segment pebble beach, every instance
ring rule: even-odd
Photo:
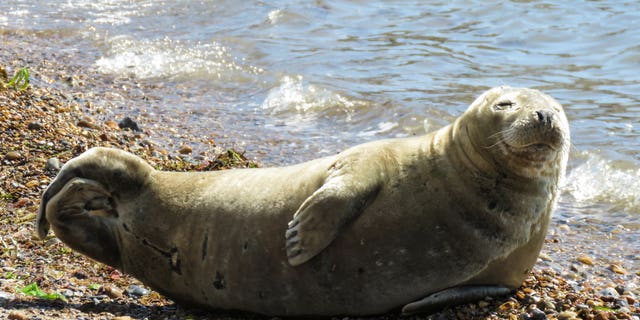
[[[12,319],[263,319],[260,315],[223,311],[185,309],[146,287],[135,279],[72,251],[51,235],[44,242],[35,235],[34,223],[40,203],[40,197],[62,164],[93,146],[115,147],[129,151],[143,158],[159,169],[181,171],[227,170],[232,168],[260,166],[260,159],[235,149],[233,144],[218,145],[214,136],[191,136],[188,130],[176,129],[171,122],[142,112],[130,117],[122,106],[129,99],[144,99],[144,97],[121,94],[123,85],[133,87],[142,85],[133,80],[123,83],[92,71],[80,69],[68,61],[74,58],[72,53],[53,56],[39,53],[42,38],[20,33],[1,33],[0,67],[8,76],[0,78],[0,289],[0,318]],[[566,222],[552,225],[540,258],[527,280],[514,292],[507,296],[449,308],[429,316],[403,317],[409,319],[629,319],[640,320],[640,269],[624,261],[637,261],[638,252],[625,252],[625,248],[612,249],[609,257],[602,253],[615,245],[617,237],[624,237],[625,227],[588,230],[596,235],[584,241],[585,230]],[[6,86],[9,78],[23,66],[29,66],[31,84],[24,90]],[[363,319],[400,319],[398,310],[386,314]],[[117,93],[121,104],[111,104],[104,102]],[[594,254],[591,250],[598,245],[604,246]],[[618,253],[632,257],[624,259],[616,257]]]

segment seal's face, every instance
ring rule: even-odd
[[[567,120],[561,105],[549,96],[533,89],[502,87],[497,87],[486,92],[472,104],[471,109],[477,111],[475,120],[477,144],[488,150],[492,157],[500,163],[507,165],[527,176],[543,174],[565,160],[569,144],[569,128]]]

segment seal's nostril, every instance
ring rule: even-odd
[[[538,110],[536,112],[539,122],[546,125],[550,125],[553,119],[553,115],[551,112],[544,110]]]

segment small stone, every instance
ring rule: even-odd
[[[129,316],[119,316],[112,318],[112,320],[133,320],[133,318]]]
[[[10,161],[14,161],[22,159],[22,155],[19,152],[15,151],[10,151],[5,154],[5,159]]]
[[[603,306],[604,303],[600,299],[596,300],[590,299],[588,300],[587,301],[587,305],[592,308],[599,307]]]
[[[535,308],[531,310],[531,319],[534,320],[546,320],[547,318],[546,314],[541,310],[536,308]]]
[[[110,129],[115,130],[119,130],[121,129],[117,122],[110,120],[104,122],[104,126]]]
[[[572,271],[579,273],[583,272],[584,270],[582,266],[577,264],[571,264],[570,269]]]
[[[78,121],[76,125],[79,127],[94,129],[98,128],[96,127],[98,126],[93,123],[92,123],[90,119],[83,119],[79,121]]]
[[[126,290],[126,291],[129,295],[134,296],[140,297],[149,294],[149,290],[137,285],[130,285]]]
[[[577,318],[578,314],[572,311],[562,311],[564,312],[560,312],[557,317],[558,319],[559,320],[571,320]]]
[[[4,299],[5,300],[13,300],[15,299],[15,295],[11,293],[5,291],[1,291],[0,289],[0,300]]]
[[[123,291],[120,289],[114,286],[110,285],[105,285],[100,288],[98,292],[106,295],[113,299],[118,299],[123,297]]]
[[[77,87],[79,84],[77,76],[71,75],[73,76],[68,76],[63,80],[71,87]]]
[[[28,127],[29,130],[39,130],[43,128],[43,125],[41,123],[37,122],[30,122],[27,127]]]
[[[536,294],[532,294],[530,295],[526,295],[522,302],[525,304],[532,304],[537,305],[541,300],[541,298]]]
[[[591,266],[593,266],[594,262],[593,262],[592,258],[586,255],[581,255],[576,259],[583,264]]]
[[[8,313],[7,319],[12,320],[27,320],[28,318],[25,314],[19,311],[15,311],[15,310]]]
[[[620,297],[619,293],[612,287],[608,287],[603,289],[600,291],[600,296],[607,299],[612,300],[619,299]]]
[[[543,310],[548,311],[546,310],[550,310],[555,311],[556,310],[556,306],[553,300],[551,299],[545,299],[542,304],[543,306]]]
[[[59,171],[61,167],[61,163],[59,159],[54,157],[55,158],[52,158],[48,159],[45,165],[45,170],[54,171]]]
[[[615,304],[616,308],[625,308],[629,307],[628,300],[627,302],[626,298],[615,299],[614,306]]]
[[[129,117],[126,117],[118,123],[118,126],[122,129],[129,129],[133,131],[143,131],[139,128],[138,124]]]
[[[15,208],[19,208],[23,207],[29,203],[30,202],[28,198],[25,198],[23,197],[19,199],[14,203],[13,202],[13,207]]]
[[[490,305],[490,303],[486,301],[482,300],[484,301],[479,301],[478,303],[478,307],[483,308],[485,308]]]
[[[589,310],[589,306],[585,304],[577,304],[576,307],[579,311],[584,311],[588,312]]]
[[[539,255],[539,259],[543,260],[544,261],[553,261],[553,260],[550,256],[545,253],[542,253],[542,251]]]
[[[516,301],[510,300],[500,305],[499,308],[502,312],[507,312],[511,310],[517,309],[519,306],[519,305]]]
[[[624,275],[627,274],[627,271],[619,265],[615,264],[612,264],[610,267],[611,271],[613,271],[615,273]]]
[[[597,311],[597,312],[594,318],[592,319],[597,320],[604,320],[617,319],[616,317],[615,319],[612,313],[613,312],[601,311]]]
[[[181,154],[189,154],[193,151],[191,147],[187,145],[183,145],[179,150],[178,152]]]

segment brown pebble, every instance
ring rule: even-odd
[[[10,151],[5,154],[5,159],[10,161],[14,161],[17,160],[22,159],[22,155],[19,152],[15,151]]]
[[[560,312],[557,317],[558,319],[559,320],[571,320],[577,318],[578,314],[572,311],[562,311],[564,312]]]
[[[32,181],[28,181],[25,185],[26,185],[26,187],[30,188],[34,188],[40,185],[40,182],[36,180],[30,180]]]
[[[586,301],[587,305],[592,308],[599,307],[603,306],[603,301],[599,300],[590,299]]]
[[[517,309],[519,306],[519,304],[517,302],[513,301],[509,300],[511,301],[508,301],[499,306],[499,310],[500,310],[503,312],[507,312],[511,310]]]
[[[192,149],[191,147],[187,145],[183,145],[179,150],[178,152],[181,154],[188,154],[192,153]]]
[[[17,311],[12,311],[8,314],[7,319],[12,320],[25,320],[29,318],[23,313],[18,311]]]
[[[595,316],[594,319],[595,320],[603,320],[616,319],[618,318],[614,317],[612,312],[604,311],[598,311]]]
[[[14,209],[15,208],[18,208],[23,207],[29,203],[31,201],[27,198],[23,198],[25,197],[21,198],[13,204]]]
[[[89,128],[92,129],[96,129],[97,127],[97,125],[96,125],[88,119],[83,119],[79,121],[78,121],[76,125],[79,127]]]
[[[111,319],[113,320],[133,320],[133,318],[129,316],[117,316],[113,318]]]
[[[592,258],[586,255],[581,255],[577,258],[577,262],[578,261],[586,265],[593,266],[594,262],[593,262]]]
[[[105,285],[100,288],[99,292],[100,292],[108,296],[113,299],[118,299],[123,297],[123,291],[111,285]]]
[[[110,129],[115,130],[120,130],[120,128],[117,122],[110,120],[104,122],[104,126]]]
[[[612,264],[610,267],[611,271],[613,271],[615,273],[624,275],[627,274],[627,271],[619,265],[615,264]]]

